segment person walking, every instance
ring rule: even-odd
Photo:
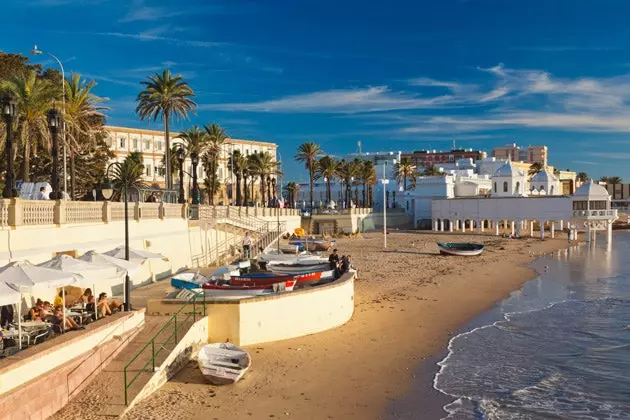
[[[246,259],[250,259],[251,257],[251,251],[252,239],[249,232],[246,232],[242,242],[244,258]]]

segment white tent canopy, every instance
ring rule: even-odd
[[[11,305],[19,303],[21,298],[21,293],[15,288],[5,283],[0,283],[0,306]]]
[[[52,269],[63,272],[78,274],[85,278],[80,282],[85,286],[90,286],[99,281],[112,279],[120,276],[117,267],[111,264],[105,265],[86,261],[74,258],[67,255],[61,254],[56,256],[52,259],[38,265],[40,267]]]
[[[78,259],[80,260],[100,265],[104,265],[116,267],[118,271],[119,275],[127,272],[131,276],[141,268],[140,265],[134,262],[119,259],[108,255],[100,254],[92,250],[87,252]]]
[[[30,289],[33,287],[39,287],[56,288],[66,286],[71,286],[76,284],[83,278],[79,274],[66,273],[48,268],[40,267],[25,261],[20,262],[12,262],[5,266],[0,268],[0,283],[8,283],[17,286],[21,289]]]
[[[137,250],[130,248],[129,251],[129,261],[136,261],[138,260],[143,262],[148,259],[161,259],[167,261],[169,260],[163,255],[158,253],[155,253],[141,250]],[[102,253],[105,255],[124,260],[125,258],[125,246],[120,246],[112,250]]]

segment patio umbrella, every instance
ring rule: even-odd
[[[165,261],[169,260],[163,255],[159,253],[155,253],[141,250],[137,250],[130,248],[129,251],[129,260],[132,261],[139,260],[143,262],[148,259],[161,259]],[[121,259],[125,260],[125,246],[120,246],[102,254]]]
[[[94,295],[96,295],[96,285],[98,281],[113,279],[121,275],[117,267],[111,264],[107,265],[90,262],[74,258],[68,255],[60,254],[50,260],[37,265],[40,267],[48,268],[68,273],[80,274],[84,279],[80,281],[80,285],[87,287],[91,286],[94,291]]]
[[[20,302],[21,297],[21,293],[14,287],[6,283],[0,283],[0,306],[4,306],[16,304]]]
[[[130,276],[137,272],[141,267],[138,263],[116,258],[108,255],[98,253],[93,250],[87,252],[79,258],[81,260],[101,265],[107,265],[116,267],[120,275],[126,274]],[[122,290],[125,290],[124,286]]]
[[[57,288],[77,284],[82,277],[77,274],[60,272],[49,268],[39,267],[26,261],[20,262],[12,262],[0,268],[0,283],[6,283],[16,286],[20,291],[27,290],[31,291],[33,287],[38,287]],[[18,307],[18,319],[19,345],[21,349],[22,340],[21,319],[21,298]],[[65,294],[62,289],[63,297],[65,301]],[[65,310],[63,322],[65,326]]]

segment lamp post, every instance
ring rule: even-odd
[[[125,260],[129,262],[129,236],[128,213],[128,207],[127,184],[126,180],[122,180],[122,191],[124,203],[125,240]],[[121,165],[117,162],[113,162],[108,166],[104,180],[100,187],[102,195],[105,201],[109,201],[112,197],[114,192],[114,187],[109,178],[110,168],[114,165]],[[131,311],[130,296],[130,281],[128,272],[125,273],[124,290],[124,299],[123,306],[125,311]]]
[[[39,50],[36,44],[31,51],[31,55],[48,55],[56,61],[60,67],[62,74],[62,111],[65,115],[65,71],[62,62],[54,55],[50,53]],[[67,192],[67,161],[65,125],[65,122],[62,121],[63,127],[63,164],[64,192]]]
[[[52,108],[47,112],[48,124],[52,137],[52,172],[51,177],[52,191],[49,198],[53,200],[58,200],[62,198],[59,186],[59,155],[58,134],[61,127],[61,117],[60,113],[56,108]]]
[[[386,159],[383,168],[383,177],[382,181],[383,187],[383,221],[384,243],[384,248],[387,248],[387,212],[386,207],[387,209],[386,200],[386,187],[389,182],[389,179],[387,179],[386,168],[387,170],[387,161]],[[396,159],[394,159],[393,162],[394,166],[396,163]]]
[[[185,152],[183,147],[179,147],[176,152],[179,165],[179,195],[178,202],[181,204],[185,203],[185,196],[183,182],[183,175],[184,171],[183,166],[185,158]]]
[[[191,156],[192,170],[192,204],[199,204],[199,188],[197,176],[197,167],[199,162],[199,158],[197,152],[192,152],[190,156]]]
[[[6,137],[5,150],[7,162],[5,181],[5,185],[3,191],[3,198],[12,198],[14,186],[12,150],[13,130],[13,120],[17,115],[17,101],[11,96],[7,95],[0,100],[0,111],[5,122],[7,132]]]

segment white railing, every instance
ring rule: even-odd
[[[161,218],[160,209],[162,203],[143,203],[136,206],[140,209],[139,214],[135,217],[138,219],[157,219]],[[180,207],[179,207],[181,212],[181,205]]]
[[[120,202],[111,202],[111,216],[110,221],[124,221],[125,219],[124,203]],[[134,220],[134,203],[128,203],[128,207],[127,216],[129,220]]]
[[[174,204],[164,203],[163,206],[163,213],[162,217],[166,219],[182,218],[182,205],[180,204]]]
[[[9,208],[10,200],[4,199],[0,199],[0,226],[4,227],[9,225]]]
[[[103,222],[103,202],[80,202],[68,201],[64,203],[65,207],[65,223],[94,223]]]
[[[25,201],[21,208],[21,225],[47,225],[54,224],[54,212],[56,201]]]

